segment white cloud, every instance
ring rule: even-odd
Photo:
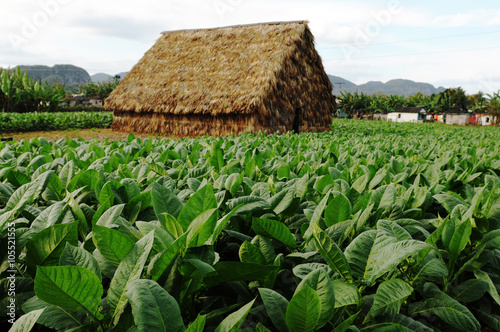
[[[500,9],[491,10],[478,4],[476,9],[468,11],[460,1],[454,6],[444,6],[437,2],[408,3],[401,0],[358,1],[304,0],[147,0],[140,1],[116,0],[99,1],[43,0],[10,0],[0,23],[0,31],[7,32],[0,35],[0,65],[72,63],[83,67],[91,73],[100,72],[116,73],[129,70],[153,44],[162,31],[169,30],[211,27],[271,21],[308,20],[327,72],[360,83],[370,80],[386,80],[398,77],[430,82],[434,84],[448,80],[470,84],[491,72],[498,72],[498,49],[480,52],[481,44],[495,46],[496,36],[492,31],[500,28]],[[468,33],[458,28],[472,28],[479,34],[468,38],[423,40],[441,36]],[[15,35],[25,38],[25,42],[14,48],[8,37]],[[444,51],[456,48],[478,50],[456,55]],[[25,36],[30,24],[35,25],[37,31],[30,36]],[[481,38],[481,27],[486,27],[490,33]],[[43,23],[44,12],[48,19]],[[410,54],[405,56],[394,56],[398,54]]]

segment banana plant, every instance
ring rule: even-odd
[[[14,71],[2,70],[0,78],[0,90],[2,95],[1,100],[1,107],[7,112],[29,112],[51,110],[57,110],[62,99],[66,94],[65,87],[56,85],[53,87],[49,86],[47,83],[43,84],[39,81],[35,81],[28,77],[28,72],[22,73],[18,66]]]

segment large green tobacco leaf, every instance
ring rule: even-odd
[[[63,190],[67,190],[68,186],[72,179],[75,174],[75,164],[73,160],[69,160],[62,168],[59,174],[59,178],[61,182],[61,185]]]
[[[147,234],[152,231],[155,231],[154,249],[159,252],[171,245],[175,240],[175,238],[161,226],[160,222],[155,220],[155,221],[146,222],[142,221],[137,221],[135,225],[143,236]]]
[[[339,308],[352,305],[358,305],[360,298],[359,292],[355,284],[338,279],[332,281],[335,294],[335,309]]]
[[[180,251],[186,247],[186,240],[189,232],[186,232],[177,239],[166,249],[153,258],[151,264],[149,265],[148,272],[153,280],[157,281],[169,266],[173,262],[175,258],[180,252]]]
[[[260,235],[256,235],[251,241],[251,243],[257,247],[264,256],[266,260],[267,264],[273,264],[275,261],[277,257],[272,241],[270,238]]]
[[[497,290],[497,285],[492,281],[490,277],[486,272],[479,270],[475,271],[474,272],[474,276],[475,275],[477,279],[484,281],[488,284],[487,292],[488,292],[498,305],[500,305],[500,296]]]
[[[97,261],[91,253],[84,249],[79,247],[76,247],[67,242],[63,252],[62,253],[59,260],[59,266],[78,266],[86,268],[92,271],[101,281],[101,271]]]
[[[211,185],[207,185],[200,189],[189,199],[180,212],[178,217],[178,221],[185,231],[187,230],[192,221],[202,213],[210,209],[217,209],[217,201],[215,196]]]
[[[472,225],[470,220],[468,219],[462,222],[457,226],[455,219],[449,219],[446,224],[443,231],[442,238],[443,243],[450,253],[453,259],[454,258],[458,257],[469,241],[472,230]]]
[[[449,195],[445,194],[437,194],[439,195],[434,195],[433,198],[439,202],[445,209],[448,213],[451,213],[456,206],[460,204],[463,204],[463,201],[459,200],[459,199]]]
[[[314,263],[305,263],[297,265],[292,269],[294,275],[300,278],[300,279],[304,279],[312,272],[319,269],[322,269],[330,275],[332,275],[332,271],[330,267],[326,264],[322,263],[316,263],[312,262]],[[308,257],[313,256],[317,254],[316,252],[312,252],[312,255]],[[292,254],[292,256],[288,255],[287,257],[299,257]]]
[[[291,232],[286,225],[278,221],[267,219],[253,218],[252,223],[252,228],[255,232],[257,234],[269,237],[276,240],[281,242],[291,248],[295,248],[296,246],[295,240]]]
[[[286,322],[286,312],[289,301],[280,294],[273,290],[265,288],[259,288],[259,292],[265,307],[268,315],[271,320],[276,328],[281,332],[288,332],[289,329]]]
[[[153,207],[159,221],[162,213],[167,213],[171,215],[175,218],[177,218],[183,207],[182,203],[176,195],[171,191],[165,187],[156,182],[154,182],[152,188],[151,195]]]
[[[348,246],[345,251],[345,256],[352,270],[352,275],[357,278],[364,278],[365,273],[372,248],[374,247],[375,241],[378,237],[379,232],[375,230],[369,230],[362,233],[355,238]]]
[[[26,262],[30,270],[34,272],[37,266],[46,266],[57,265],[60,257],[67,243],[76,246],[78,243],[77,221],[69,224],[59,224],[50,226],[47,228],[42,230],[33,236],[26,246]]]
[[[375,204],[369,204],[363,211],[359,216],[356,221],[356,232],[358,232],[363,228],[365,224],[368,220],[373,209],[374,205]]]
[[[157,283],[151,280],[140,279],[130,282],[127,287],[126,294],[131,306],[135,324],[139,331],[149,332],[153,331],[173,332],[185,329],[178,303],[170,294]]]
[[[239,207],[238,211],[234,215],[252,214],[256,212],[260,212],[269,209],[270,207],[269,203],[263,198],[258,196],[240,196],[242,197],[235,198],[228,201],[227,205],[229,210],[234,211],[238,207]]]
[[[369,259],[366,269],[365,276],[367,284],[373,284],[379,277],[392,270],[407,258],[412,256],[416,256],[420,250],[430,247],[429,245],[423,242],[416,240],[406,240],[398,242],[391,243],[382,248],[376,244],[375,245],[377,250],[371,253]]]
[[[235,312],[226,317],[217,327],[214,332],[237,332],[238,330],[245,320],[253,305],[255,301],[255,299],[250,302]]]
[[[381,315],[388,315],[389,317],[393,317],[398,314],[403,303],[413,292],[413,288],[405,282],[400,279],[392,279],[385,281],[380,284],[374,297],[374,302],[370,310],[370,314],[374,317]]]
[[[192,220],[187,230],[188,234],[187,241],[188,247],[200,246],[204,245],[206,241],[210,239],[213,234],[217,222],[218,212],[217,208],[213,208],[202,212]]]
[[[448,270],[445,264],[442,260],[428,256],[420,265],[420,269],[414,279],[415,280],[421,280],[425,281],[429,277],[443,277],[448,275]]]
[[[346,258],[340,249],[337,245],[317,224],[311,223],[310,228],[312,228],[312,238],[317,249],[317,250],[332,270],[340,274],[342,278],[348,279],[352,279],[350,267]]]
[[[81,322],[88,322],[87,316],[87,312],[79,312],[69,311],[58,306],[50,304],[41,300],[36,295],[24,303],[22,307],[26,313],[41,309],[45,309],[37,321],[37,323],[57,331],[64,331],[80,327],[81,327],[85,324]]]
[[[289,179],[291,176],[290,170],[290,166],[286,164],[282,164],[277,170],[277,177],[280,179]]]
[[[351,217],[352,209],[351,203],[345,195],[341,193],[330,200],[325,210],[324,220],[327,227],[329,227],[335,224],[345,221]]]
[[[34,220],[31,226],[32,229],[42,229],[52,225],[61,223],[63,219],[66,215],[68,211],[69,207],[65,202],[61,201],[51,205],[41,212],[39,216]]]
[[[408,332],[433,332],[434,330],[428,327],[422,323],[404,315],[399,314],[395,315],[395,316],[383,319],[383,320],[365,327],[371,331],[384,332],[401,332],[399,331]]]
[[[49,184],[48,182],[47,187],[43,193],[42,196],[46,201],[58,201],[62,200],[65,190],[65,188],[63,188],[62,183],[58,175],[55,174],[50,177]]]
[[[162,226],[175,238],[179,238],[184,232],[183,228],[173,216],[167,213],[161,213],[164,218],[159,220]]]
[[[122,233],[114,229],[109,228],[104,226],[94,225],[93,227],[92,238],[93,242],[101,254],[111,263],[117,267],[125,257],[130,250],[134,247],[135,243],[128,237]]]
[[[36,276],[34,281],[35,285],[35,292],[38,298],[46,302],[71,311],[82,311],[90,313],[92,315],[96,315],[103,293],[103,287],[98,277],[91,271],[85,268],[73,266],[63,266],[45,267],[38,267]]]
[[[114,196],[113,187],[112,183],[109,181],[104,184],[104,185],[100,190],[98,199],[101,206],[102,208],[102,206],[106,207],[106,209],[111,207],[114,203]]]
[[[124,209],[125,205],[123,204],[119,204],[106,209],[107,210],[101,213],[103,214],[98,214],[96,213],[93,218],[92,224],[96,224],[100,226],[113,227],[111,226],[116,225]]]
[[[489,284],[485,280],[477,279],[469,279],[464,282],[458,285],[452,290],[454,294],[454,299],[462,303],[467,303],[474,302],[482,298],[485,293],[489,288]]]
[[[128,301],[125,294],[128,284],[133,281],[139,279],[142,273],[148,257],[153,245],[154,239],[154,230],[137,242],[124,258],[119,265],[110,284],[106,299],[112,310],[115,324],[117,324],[120,317]]]
[[[379,209],[384,207],[391,206],[395,203],[397,196],[397,189],[392,185],[386,185],[388,186],[383,186],[376,189],[373,193],[371,202],[376,204],[377,208],[379,208]]]
[[[313,332],[320,318],[321,312],[321,304],[320,299],[316,291],[310,287],[306,285],[299,292],[295,293],[288,305],[286,313],[286,321],[288,326],[292,332]]]
[[[240,261],[246,263],[253,263],[262,265],[266,265],[267,261],[265,257],[259,249],[254,244],[250,243],[252,242],[244,241],[240,247],[239,253]]]
[[[8,331],[11,332],[24,332],[31,331],[32,329],[35,325],[41,314],[43,313],[44,309],[40,309],[38,310],[32,311],[18,318]]]
[[[283,190],[278,193],[269,199],[268,201],[272,209],[276,215],[279,215],[285,211],[291,206],[294,201],[295,194],[293,190],[289,189],[287,190]]]
[[[424,292],[430,296],[422,305],[414,309],[412,313],[414,315],[421,315],[434,314],[458,331],[480,331],[480,324],[469,310],[464,306],[440,290],[437,286],[428,283],[424,287]]]
[[[96,193],[98,190],[98,198],[100,205],[96,212],[93,216],[92,223],[95,224],[102,214],[113,206],[115,197],[114,190],[112,183],[108,181],[100,188],[96,188]]]
[[[234,173],[230,175],[229,176],[225,182],[225,188],[230,192],[231,196],[232,197],[236,197],[236,194],[240,187],[243,181],[244,173],[238,174],[239,173]]]
[[[329,199],[332,194],[332,190],[331,190],[326,193],[326,194],[321,200],[314,210],[313,215],[312,213],[310,224],[314,224],[319,225],[322,216],[327,206]],[[311,227],[309,227],[309,228],[304,235],[306,238],[310,236],[312,231]]]
[[[352,267],[354,275],[364,280],[370,285],[373,285],[377,279],[386,273],[391,271],[408,257],[417,255],[419,251],[431,247],[424,242],[416,240],[408,240],[398,241],[396,237],[384,231],[377,231],[371,230],[362,233],[352,241],[346,249],[345,256]]]
[[[394,221],[386,220],[379,220],[377,223],[377,230],[386,232],[389,236],[395,237],[398,241],[408,240],[412,239],[411,235],[402,227],[395,222]]]
[[[72,193],[66,193],[68,205],[76,218],[78,222],[78,227],[79,233],[81,237],[85,237],[87,235],[88,229],[86,218],[78,203],[72,195],[76,195],[76,191]]]
[[[383,181],[388,175],[385,173],[379,173],[381,174],[376,174],[371,180],[368,185],[368,189],[371,190],[373,189]]]
[[[50,181],[50,177],[54,174],[54,171],[49,171],[44,173],[38,178],[34,181],[23,185],[16,190],[10,197],[3,210],[3,212],[0,216],[0,232],[3,232],[7,222],[11,221],[28,205],[38,198],[38,197],[45,189]]]
[[[321,313],[316,326],[315,329],[318,329],[322,327],[333,318],[335,306],[335,300],[334,287],[332,282],[328,274],[324,270],[320,269],[310,273],[307,277],[300,282],[295,291],[295,293],[300,292],[300,290],[306,286],[310,287],[317,292],[320,302]]]
[[[370,174],[368,173],[360,176],[353,182],[352,187],[355,190],[359,193],[363,193],[370,180]]]

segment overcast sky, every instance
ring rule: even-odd
[[[311,0],[307,1],[286,0],[120,0],[0,0],[2,15],[0,22],[0,67],[11,67],[21,64],[35,65],[72,64],[82,67],[92,74],[103,72],[113,75],[130,69],[154,43],[162,31],[168,30],[202,28],[271,21],[308,20],[327,73],[340,76],[357,84],[401,78],[430,83],[436,86],[455,87],[461,86],[469,93],[498,91],[500,87],[500,4],[498,0],[456,1],[361,0],[355,1]]]

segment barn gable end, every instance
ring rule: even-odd
[[[113,129],[123,131],[154,132],[185,136],[199,136],[206,135],[221,136],[233,133],[264,131],[268,132],[305,131],[324,131],[330,129],[331,116],[335,109],[335,103],[330,82],[325,72],[319,56],[314,47],[314,38],[305,21],[296,22],[268,23],[221,28],[165,32],[155,44],[133,68],[106,100],[105,108],[114,111]]]

